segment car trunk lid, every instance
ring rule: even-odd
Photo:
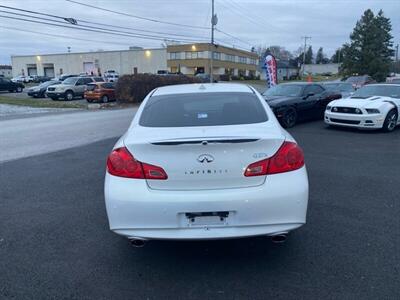
[[[159,190],[197,190],[251,187],[263,184],[266,176],[245,177],[244,172],[247,166],[256,161],[270,157],[277,151],[286,138],[281,131],[274,126],[263,124],[257,124],[222,126],[171,128],[151,128],[137,127],[133,128],[134,134],[129,135],[124,139],[124,143],[137,160],[162,167],[168,175],[168,180],[146,180],[149,188]]]

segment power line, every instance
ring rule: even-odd
[[[139,36],[144,37],[149,37],[153,38],[154,37],[163,38],[165,39],[167,37],[156,35],[151,35],[145,34],[135,33],[124,31],[119,30],[119,31],[111,29],[98,27],[95,26],[81,25],[76,24],[75,26],[85,28],[102,30],[112,32],[118,33],[131,34],[135,36],[135,37]],[[41,17],[26,15],[28,14],[23,14],[12,12],[11,12],[0,10],[0,12],[31,18],[37,19],[54,22],[57,23],[65,24],[63,21],[53,20]],[[182,39],[183,42],[183,40],[188,41],[192,41],[185,38],[186,39]],[[175,38],[173,37],[168,37],[173,39]]]
[[[60,38],[70,39],[74,40],[87,41],[93,42],[100,43],[104,44],[105,43],[117,45],[122,45],[126,46],[130,44],[129,43],[125,43],[113,42],[103,41],[90,39],[73,37],[65,35],[53,34],[46,33],[35,31],[20,28],[4,26],[0,26],[0,28],[16,31],[28,33],[32,33],[46,36],[50,36]]]
[[[78,23],[79,22],[82,23],[98,25],[116,28],[126,29],[136,31],[153,33],[157,34],[174,35],[172,36],[186,37],[197,38],[201,39],[204,37],[196,36],[197,37],[181,34],[171,33],[156,31],[137,29],[129,27],[118,26],[114,25],[95,22],[88,21],[80,19],[75,19],[77,23],[73,24],[73,25],[84,26],[86,25],[79,25]],[[2,5],[0,5],[0,8],[5,8],[11,10],[20,11],[25,12],[30,14],[46,16],[63,20],[63,21],[45,19],[40,17],[32,16],[24,14],[19,14],[14,12],[2,11],[1,12],[34,18],[39,19],[51,21],[64,24],[64,21],[71,18],[61,17],[63,16],[52,15],[35,11],[28,10],[11,7]]]
[[[162,21],[155,19],[140,16],[136,15],[129,14],[122,12],[104,8],[76,1],[72,0],[64,0],[66,1],[84,6],[104,11],[110,12],[116,14],[125,16],[139,19],[153,22],[158,23],[176,26],[191,28],[201,29],[205,29],[209,30],[211,28],[207,27],[199,26],[184,24]]]
[[[218,33],[219,32],[225,35],[234,39],[250,46],[253,46],[253,44],[247,42],[230,34],[221,30],[217,28],[215,29]]]
[[[145,35],[135,34],[130,34],[115,32],[111,30],[98,28],[101,30],[96,29],[84,28],[76,26],[69,26],[62,24],[58,24],[40,21],[31,20],[22,18],[8,16],[0,15],[0,18],[5,18],[27,22],[49,25],[60,27],[85,31],[101,33],[129,37],[133,37],[142,39],[157,40],[163,41],[167,40],[185,42],[193,42],[193,40],[173,39],[159,37],[153,36],[155,37]]]

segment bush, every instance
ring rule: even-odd
[[[230,75],[226,74],[221,75],[219,77],[219,81],[230,81]]]
[[[142,102],[149,92],[158,87],[169,85],[182,84],[194,83],[198,83],[202,82],[198,78],[185,76],[186,75],[164,75],[140,74],[134,75],[125,75],[119,78],[115,89],[116,97],[118,101],[123,102],[138,103]]]

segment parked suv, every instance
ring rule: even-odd
[[[60,84],[47,87],[46,95],[53,100],[63,99],[66,100],[72,100],[76,97],[83,97],[87,84],[92,83],[98,82],[102,82],[104,78],[98,77],[70,77],[66,79]]]
[[[109,82],[98,82],[96,83],[92,83],[88,84],[84,95],[87,102],[91,103],[92,102],[101,102],[106,103],[110,101],[115,101],[115,87],[113,83]]]
[[[18,92],[18,93],[22,92],[25,86],[22,83],[18,82],[13,82],[10,80],[6,78],[2,78],[1,76],[0,81],[0,91]]]

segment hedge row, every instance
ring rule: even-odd
[[[182,75],[164,75],[140,74],[135,75],[125,75],[120,77],[116,85],[116,89],[115,91],[117,99],[121,102],[139,103],[143,101],[147,94],[154,89],[158,87],[169,85],[179,84],[198,83],[202,81],[197,78],[193,77],[189,77]]]

